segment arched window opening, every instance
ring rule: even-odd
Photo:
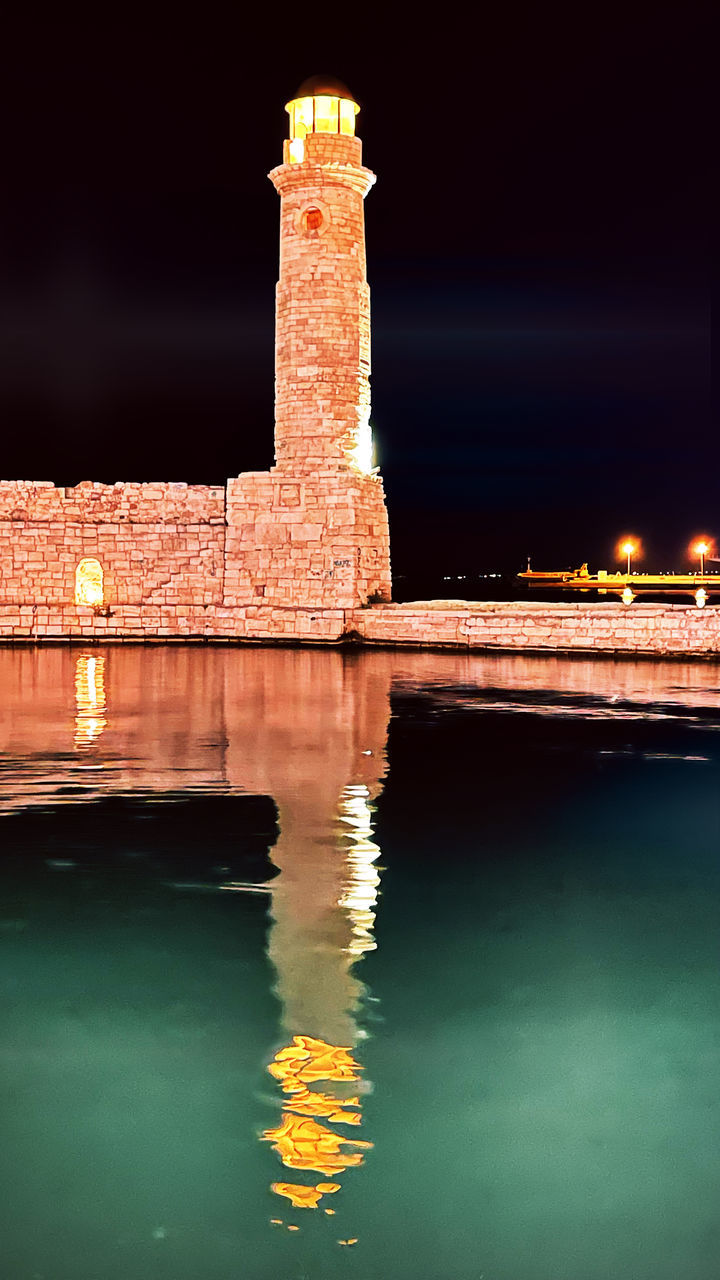
[[[103,584],[103,571],[100,562],[93,558],[84,558],[78,564],[75,573],[75,604],[86,606],[100,606],[104,603]]]
[[[321,210],[316,207],[312,206],[305,211],[304,218],[305,231],[310,231],[319,230],[323,223],[323,216]]]

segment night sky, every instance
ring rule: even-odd
[[[344,79],[358,100],[365,162],[379,177],[365,204],[373,312],[373,425],[388,497],[395,571],[408,575],[521,569],[529,553],[536,568],[611,565],[618,534],[642,536],[646,568],[683,568],[689,539],[700,531],[720,536],[717,483],[720,448],[710,422],[708,289],[709,117],[703,10],[675,5],[645,9],[512,7],[476,9],[465,27],[440,11],[395,30],[359,9],[344,23],[328,9],[276,11],[246,27],[202,9],[164,25],[133,22],[121,11],[92,28],[35,27],[17,41],[4,123],[11,126],[3,173],[2,310],[3,477],[75,482],[162,479],[212,484],[273,462],[273,336],[279,201],[265,174],[281,160],[287,118],[283,106],[308,75],[324,72]]]

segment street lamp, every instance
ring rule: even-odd
[[[631,558],[636,549],[635,545],[632,541],[628,540],[622,544],[621,549],[622,553],[627,556],[627,575],[629,578],[631,571]]]
[[[692,547],[692,552],[700,558],[700,575],[704,575],[704,560],[710,549],[708,542],[700,541]]]

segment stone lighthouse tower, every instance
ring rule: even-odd
[[[390,596],[389,534],[382,482],[374,463],[370,418],[370,316],[366,266],[363,200],[376,178],[362,163],[362,143],[354,134],[358,107],[348,90],[335,79],[316,77],[305,82],[287,105],[289,128],[281,163],[268,174],[281,199],[279,278],[276,297],[275,376],[275,467],[263,476],[245,474],[228,485],[228,550],[236,566],[230,569],[229,587],[237,604],[259,594],[265,604],[306,608],[350,608]]]
[[[269,176],[281,198],[280,265],[276,314],[276,413],[275,442],[277,463],[302,471],[332,471],[350,466],[367,474],[373,465],[370,420],[370,325],[365,246],[363,202],[376,177],[362,165],[362,142],[354,135],[357,106],[341,83],[319,76],[305,82],[286,108],[290,117],[289,136],[284,145],[283,164],[272,170]]]

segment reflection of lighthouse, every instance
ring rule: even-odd
[[[373,925],[379,881],[376,861],[380,852],[372,837],[372,805],[383,783],[389,705],[389,670],[386,654],[360,658],[306,651],[262,655],[261,682],[253,688],[248,665],[236,714],[246,710],[251,741],[237,725],[228,748],[228,771],[276,798],[280,836],[270,855],[281,873],[272,881],[271,928],[267,947],[277,975],[276,989],[282,1008],[283,1041],[268,1067],[281,1089],[282,1116],[265,1134],[289,1173],[273,1187],[297,1206],[312,1207],[341,1185],[333,1180],[346,1168],[362,1164],[367,1144],[361,1133],[362,1068],[356,1046],[363,1037],[356,1017],[366,989],[352,968],[373,943]]]
[[[281,835],[273,855],[282,872],[274,885],[269,952],[278,973],[277,991],[283,1003],[283,1024],[290,1035],[268,1067],[284,1093],[280,1123],[264,1132],[294,1180],[273,1182],[273,1190],[301,1208],[316,1208],[322,1198],[341,1189],[338,1182],[326,1180],[362,1163],[369,1143],[355,1135],[361,1120],[362,1066],[353,1049],[361,1035],[355,1016],[366,988],[351,970],[357,960],[375,945],[372,931],[379,880],[375,861],[381,851],[373,841],[368,786],[364,782],[348,784],[341,790],[335,814],[324,833],[318,823],[307,841],[294,835],[292,817],[286,828],[280,811]],[[310,1181],[296,1181],[299,1170],[310,1176]]]
[[[372,839],[370,792],[366,782],[350,781],[339,787],[331,806],[327,804],[322,780],[318,780],[315,797],[306,792],[294,801],[284,799],[278,803],[280,835],[271,857],[282,873],[273,883],[272,909],[273,925],[269,941],[269,953],[278,973],[277,992],[283,1005],[283,1023],[288,1031],[322,1035],[339,1044],[353,1045],[359,1037],[354,1015],[365,987],[351,968],[365,951],[374,948],[373,930],[379,878],[375,863],[380,851]]]

